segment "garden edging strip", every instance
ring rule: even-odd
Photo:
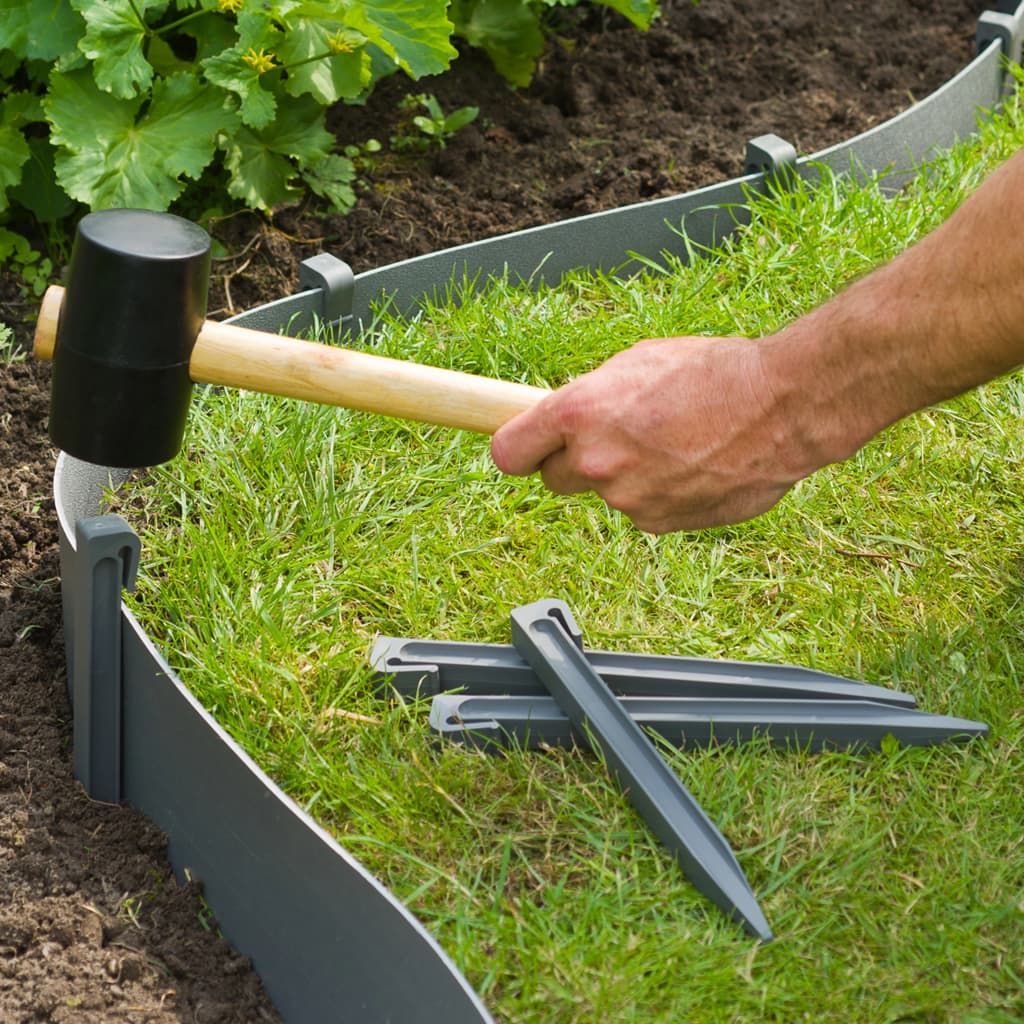
[[[126,475],[60,455],[53,481],[60,528],[66,647],[74,714],[74,773],[96,799],[126,801],[151,818],[168,835],[168,856],[177,873],[196,876],[226,938],[251,959],[284,1020],[291,1022],[359,1019],[417,1021],[490,1021],[482,1002],[432,937],[396,898],[268,779],[195,701],[120,599],[122,587],[131,585],[138,556],[138,539],[121,517],[94,514]],[[384,297],[398,312],[413,314],[423,296],[442,295],[451,281],[507,274],[513,280],[554,282],[571,269],[621,269],[636,257],[656,261],[667,251],[684,260],[690,250],[675,226],[684,223],[689,244],[697,249],[717,245],[744,219],[746,196],[784,178],[784,166],[812,182],[824,166],[835,172],[887,173],[886,182],[897,187],[930,152],[972,134],[979,116],[998,105],[1007,83],[1004,61],[1020,59],[1024,4],[1000,3],[978,21],[978,56],[950,81],[904,113],[838,146],[799,160],[785,141],[763,136],[748,147],[749,175],[696,191],[448,249],[356,275],[332,256],[316,257],[302,267],[306,291],[241,314],[231,321],[251,328],[303,330],[319,319],[364,331],[373,326],[373,306]]]

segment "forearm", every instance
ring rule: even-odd
[[[828,303],[761,344],[766,380],[775,400],[798,431],[806,472],[849,456],[885,426],[910,413],[971,389],[1024,363],[1024,154],[1019,154],[993,173],[948,221],[895,260],[858,281]]]

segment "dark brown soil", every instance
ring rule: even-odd
[[[772,131],[808,154],[851,137],[926,96],[972,57],[977,16],[992,4],[982,0],[862,0],[858,2],[734,0],[664,0],[663,17],[647,34],[638,33],[616,16],[565,10],[558,40],[552,41],[529,90],[514,92],[497,79],[483,56],[471,52],[460,58],[454,75],[412,83],[401,75],[384,81],[365,107],[341,107],[329,118],[343,145],[374,137],[384,143],[401,130],[395,104],[409,92],[434,93],[446,113],[472,102],[481,113],[443,152],[427,157],[387,154],[365,173],[359,208],[347,217],[321,215],[306,205],[282,211],[269,223],[256,215],[235,216],[214,226],[215,233],[241,255],[220,262],[210,311],[228,315],[297,289],[297,262],[325,248],[360,271],[456,244],[691,189],[741,174],[746,141]]]
[[[298,261],[324,248],[361,270],[482,237],[689,189],[740,173],[746,139],[773,130],[807,153],[842,140],[899,111],[946,80],[972,56],[976,17],[988,4],[974,0],[866,0],[862,2],[715,0],[664,0],[664,20],[643,36],[612,15],[565,13],[531,89],[513,93],[473,54],[459,60],[454,74],[415,85],[395,78],[383,83],[367,105],[333,111],[329,122],[344,144],[378,137],[386,149],[364,173],[359,206],[350,217],[323,216],[306,204],[278,211],[272,219],[242,213],[216,222],[214,232],[233,254],[216,263],[210,310],[223,316],[294,290]],[[54,454],[46,439],[48,368],[29,362],[0,369],[0,894],[0,1021],[247,1022],[277,1019],[248,964],[217,937],[196,884],[182,885],[170,874],[160,833],[128,809],[92,802],[72,778],[54,513],[50,493]],[[394,103],[410,91],[433,92],[447,112],[468,102],[480,105],[480,117],[441,153],[418,157],[387,153],[387,139],[400,131]],[[35,306],[8,272],[0,280],[0,318],[27,340]]]

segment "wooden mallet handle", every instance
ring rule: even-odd
[[[198,383],[228,386],[489,434],[517,414],[529,408],[549,393],[544,389],[271,334],[224,323],[205,321],[197,338],[189,364],[190,379]],[[44,295],[34,340],[35,356],[52,360],[64,289],[52,285]]]

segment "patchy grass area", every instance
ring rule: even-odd
[[[1012,1022],[1024,1015],[1024,714],[1018,666],[1024,666],[1024,380],[1017,374],[894,426],[854,458],[801,483],[772,513],[744,526],[652,540],[591,497],[551,497],[537,482],[500,478],[479,436],[235,392],[205,395],[193,419],[186,454],[129,493],[145,535],[138,612],[185,681],[264,768],[426,921],[503,1022],[910,1021]],[[423,703],[384,704],[371,688],[366,655],[377,634],[508,642],[510,608],[548,595],[569,601],[591,647],[790,662],[913,691],[923,709],[988,721],[991,738],[964,746],[812,755],[763,747],[667,754],[672,766],[730,840],[779,938],[767,947],[750,941],[686,883],[591,756],[577,753],[486,755],[432,744]],[[378,348],[390,355],[554,386],[643,337],[685,333],[765,335],[917,238],[947,214],[993,165],[1024,143],[1017,106],[941,161],[895,199],[839,181],[757,202],[752,226],[713,258],[626,281],[579,276],[534,296],[499,284],[411,323],[385,323]]]

